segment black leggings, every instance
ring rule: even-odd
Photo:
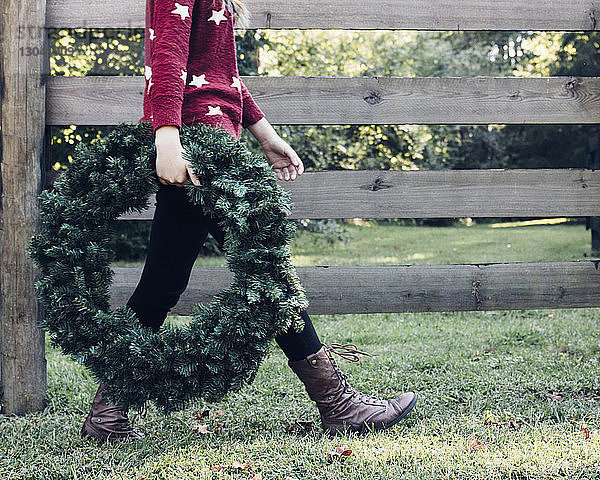
[[[126,304],[137,314],[141,323],[156,332],[165,320],[168,312],[176,303],[187,286],[194,262],[209,233],[213,236],[222,249],[224,240],[224,233],[219,224],[208,215],[204,214],[200,205],[195,205],[189,201],[185,188],[175,185],[160,184],[156,196],[156,206],[150,236],[145,264],[138,285]],[[308,313],[304,310],[300,313],[305,322],[305,328],[300,334],[293,331],[274,337],[277,343],[291,361],[298,360],[318,351],[322,346]]]

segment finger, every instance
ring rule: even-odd
[[[283,178],[281,172],[279,168],[278,168],[274,169],[274,170],[279,180],[283,180]]]
[[[304,171],[304,166],[302,161],[300,161],[300,164],[297,169],[298,173],[298,175],[301,175]]]
[[[296,170],[293,166],[289,166],[288,169],[290,174],[290,178],[291,180],[295,180],[297,176],[297,174]]]
[[[191,180],[194,185],[199,186],[200,184],[200,182],[198,178],[194,173],[193,171],[190,163],[188,163],[187,167],[187,171],[189,176]]]
[[[182,181],[175,181],[174,180],[173,185],[180,187],[184,187],[186,183],[190,183],[186,175],[186,178]]]
[[[284,167],[283,169],[282,167],[284,178],[287,182],[288,181],[290,177],[289,171],[288,171],[287,167]]]
[[[300,162],[300,159],[296,152],[294,151],[292,147],[288,144],[285,148],[285,152],[288,157],[294,166],[298,166]]]

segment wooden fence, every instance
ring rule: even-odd
[[[5,413],[19,413],[43,408],[45,384],[42,336],[35,325],[38,312],[33,284],[35,272],[22,247],[37,228],[36,197],[41,188],[50,186],[55,176],[46,164],[47,136],[43,128],[52,125],[103,125],[137,121],[141,115],[144,77],[47,77],[47,55],[22,57],[21,47],[43,49],[46,35],[22,37],[15,24],[51,28],[144,28],[144,1],[105,0],[100,8],[91,9],[88,0],[4,0],[0,12],[0,92],[3,148],[2,159],[1,262],[0,266],[2,375]],[[592,124],[600,123],[600,77],[501,78],[491,77],[425,78],[376,77],[372,78],[286,77],[242,77],[271,124],[487,124],[559,123]],[[340,171],[308,172],[294,182],[280,182],[293,195],[293,218],[404,217],[600,216],[600,173],[591,169],[558,170]],[[584,307],[600,307],[598,261],[412,266],[322,266],[297,268],[311,302],[310,313],[338,313]],[[448,0],[442,3],[411,0],[334,0],[327,2],[248,0],[253,16],[251,28],[314,28],[460,30],[598,30],[600,3],[586,0]],[[188,287],[172,313],[189,314],[193,303],[207,301],[230,281],[227,268],[194,268]],[[136,285],[142,268],[116,268],[111,295],[112,307],[124,304]],[[123,219],[152,219],[153,207],[140,214],[123,215]]]

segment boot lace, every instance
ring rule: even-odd
[[[326,346],[326,349],[330,352],[335,353],[345,359],[355,362],[360,361],[359,355],[377,356],[376,354],[372,354],[358,350],[357,345],[350,343],[344,344],[332,343]],[[330,360],[335,370],[339,377],[345,392],[354,396],[359,396],[360,400],[371,397],[358,391],[348,383],[346,375],[341,371],[332,355],[329,355]]]
[[[343,344],[335,343],[331,343],[328,347],[331,352],[335,353],[341,357],[354,362],[360,361],[359,354],[370,356],[376,356],[376,354],[372,354],[358,350],[357,345],[350,343]]]

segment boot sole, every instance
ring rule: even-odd
[[[355,427],[346,424],[342,425],[331,425],[324,428],[325,432],[331,435],[342,434],[349,432],[364,433],[371,431],[383,430],[391,428],[405,418],[412,410],[416,404],[419,395],[416,392],[414,398],[401,414],[396,417],[393,421],[378,428],[372,429],[371,425],[365,425],[361,428]]]

